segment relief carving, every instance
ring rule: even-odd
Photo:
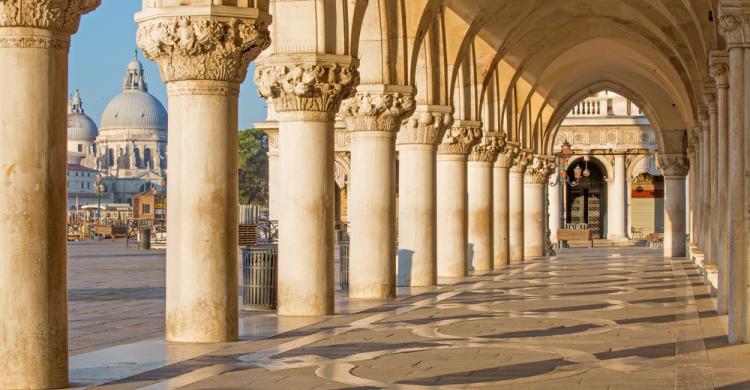
[[[340,112],[347,124],[348,131],[379,131],[395,133],[399,130],[403,119],[409,116],[414,112],[415,104],[413,97],[409,94],[404,94],[397,92],[390,93],[358,93],[353,97],[342,102],[341,108]]]

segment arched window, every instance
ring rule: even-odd
[[[152,153],[150,148],[145,148],[144,151],[144,159],[143,164],[144,162],[144,168],[149,169],[153,169]]]

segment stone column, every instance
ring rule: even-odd
[[[729,85],[728,74],[728,57],[726,51],[711,51],[710,56],[710,73],[716,84],[717,92],[716,96],[717,110],[717,169],[714,175],[717,179],[716,189],[718,210],[716,240],[713,246],[716,250],[716,259],[719,267],[717,307],[718,314],[728,314],[728,296],[729,274],[728,248],[729,242],[727,238],[729,234],[728,211],[727,205],[728,201],[728,189],[730,185],[728,164],[729,160],[728,107],[728,89]]]
[[[71,35],[77,32],[80,16],[98,7],[100,0],[74,0],[63,2],[43,2],[35,0],[0,1],[0,82],[3,92],[0,96],[0,173],[0,274],[0,305],[2,312],[0,323],[0,388],[63,388],[68,386],[66,255],[66,130],[68,57]]]
[[[271,43],[267,26],[270,17],[258,9],[243,7],[224,7],[220,13],[202,6],[150,7],[144,2],[144,10],[135,16],[139,26],[137,41],[146,56],[158,64],[169,95],[169,158],[167,263],[166,340],[178,342],[220,342],[236,340],[238,336],[237,250],[238,202],[238,102],[239,86],[246,77],[248,63]],[[235,40],[222,40],[223,34],[232,35]]]
[[[508,266],[510,262],[510,252],[509,229],[510,218],[509,209],[510,204],[509,191],[509,170],[513,164],[519,148],[515,145],[507,144],[499,154],[493,169],[493,250],[494,269],[502,269]]]
[[[484,136],[481,143],[475,146],[469,155],[468,170],[468,246],[469,266],[471,270],[480,271],[493,270],[493,181],[493,165],[499,153],[504,147],[504,137],[499,133],[487,132]]]
[[[697,233],[699,228],[698,219],[698,201],[696,193],[697,191],[697,187],[696,182],[698,181],[696,147],[697,143],[692,140],[695,138],[691,138],[690,144],[688,145],[687,152],[690,167],[688,183],[689,196],[688,205],[690,208],[690,242],[697,245]]]
[[[534,156],[525,151],[520,151],[517,155],[514,161],[514,165],[510,168],[509,181],[509,235],[508,233],[509,245],[510,263],[521,263],[524,259],[524,176],[527,166],[531,161]]]
[[[546,160],[539,156],[535,156],[532,164],[527,167],[524,175],[523,210],[524,229],[523,250],[524,258],[534,258],[544,256],[547,247],[545,221],[546,217],[545,206],[547,196],[545,191],[547,186],[549,175],[553,172],[555,167],[554,163]]]
[[[278,314],[283,315],[326,315],[334,312],[333,279],[334,224],[334,118],[342,99],[352,96],[359,80],[357,60],[350,56],[338,55],[275,53],[264,58],[256,70],[255,81],[262,97],[272,98],[279,122],[279,166],[280,178],[278,203],[279,219],[279,252],[278,279]]]
[[[607,210],[608,216],[607,239],[615,241],[624,241],[628,239],[626,227],[627,226],[626,213],[626,207],[627,199],[626,195],[627,187],[627,182],[625,164],[626,155],[622,154],[614,154],[614,177],[611,182],[610,189],[607,195]]]
[[[750,301],[748,285],[748,251],[745,246],[748,242],[746,229],[750,226],[748,222],[747,197],[750,192],[747,186],[750,182],[747,177],[750,160],[745,158],[746,144],[750,139],[746,133],[750,128],[750,84],[750,36],[746,36],[748,29],[747,21],[750,16],[750,9],[738,5],[722,2],[719,6],[720,21],[719,26],[721,34],[725,37],[729,54],[728,136],[728,174],[729,180],[727,208],[728,212],[728,293],[728,337],[730,343],[745,343],[750,341]]]
[[[467,275],[467,243],[468,239],[467,218],[467,157],[472,148],[479,140],[482,134],[480,122],[466,121],[456,121],[452,127],[446,130],[437,152],[437,235],[439,239],[437,243],[437,271],[439,277],[461,277]]]
[[[685,234],[686,230],[685,219],[685,178],[688,172],[689,168],[688,162],[686,156],[682,154],[664,154],[660,153],[657,157],[658,164],[664,175],[665,196],[664,215],[665,230],[664,235],[664,256],[669,258],[682,257],[686,256],[686,249]]]
[[[703,240],[703,248],[707,262],[713,262],[710,258],[711,252],[711,227],[713,223],[711,211],[712,206],[711,197],[711,178],[712,174],[711,155],[711,129],[709,125],[710,121],[705,113],[700,115],[706,119],[702,121],[704,123],[703,128],[702,149],[701,153],[702,157],[701,166],[702,170],[701,189],[702,208]]]
[[[397,147],[399,154],[399,178],[398,237],[397,282],[399,286],[431,286],[437,284],[436,175],[436,145],[440,140],[439,136],[443,129],[452,123],[451,106],[435,106],[419,105],[412,116],[403,125],[397,136]]]
[[[279,153],[278,144],[279,126],[277,120],[268,120],[263,122],[255,123],[255,127],[264,131],[268,138],[268,188],[269,220],[278,221],[278,208],[277,204],[279,195],[279,183],[281,179],[279,175]],[[272,110],[269,106],[269,111]]]
[[[562,180],[555,186],[550,185],[547,187],[548,195],[549,218],[550,242],[552,245],[556,246],[558,241],[557,232],[561,227],[561,215],[562,209],[561,198],[561,192],[564,185]]]
[[[414,111],[413,87],[389,85],[360,85],[356,97],[344,101],[341,111],[351,138],[351,179],[349,188],[350,204],[350,238],[349,296],[353,298],[391,298],[396,296],[396,270],[395,171],[396,166],[395,149],[395,139],[402,120]]]

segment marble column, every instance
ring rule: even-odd
[[[545,207],[547,195],[546,192],[549,176],[554,170],[555,166],[553,162],[546,160],[539,156],[535,156],[533,161],[527,168],[524,176],[523,205],[524,235],[523,246],[524,258],[529,259],[544,256],[547,248],[545,219],[547,218]]]
[[[607,239],[615,241],[624,241],[628,239],[626,213],[627,199],[626,195],[627,187],[627,182],[625,164],[625,154],[614,154],[614,177],[611,182],[607,196],[607,212],[608,216]]]
[[[561,227],[562,214],[562,199],[561,192],[564,187],[563,181],[559,181],[557,185],[547,187],[548,197],[549,219],[548,225],[550,232],[550,242],[556,247],[558,241],[557,232]],[[555,174],[559,176],[559,173]]]
[[[0,321],[0,388],[65,388],[68,384],[66,225],[66,129],[68,58],[71,35],[77,32],[80,16],[98,7],[100,0],[75,0],[64,2],[41,2],[34,0],[0,2],[0,84],[4,92],[0,95],[0,171],[2,175],[0,194],[0,303],[3,312]],[[19,6],[27,12],[18,12]]]
[[[425,287],[437,284],[436,170],[436,144],[440,141],[438,137],[443,129],[452,122],[452,107],[419,105],[411,118],[404,122],[397,136],[397,148],[399,155],[399,183],[397,281],[399,286]]]
[[[716,184],[718,212],[716,217],[718,226],[714,247],[716,251],[716,258],[719,269],[718,282],[717,311],[721,314],[728,314],[728,296],[729,276],[728,245],[729,223],[728,206],[729,171],[728,162],[729,151],[728,116],[728,89],[729,85],[728,74],[728,57],[726,51],[711,51],[710,56],[710,73],[716,83],[717,133],[717,170],[715,174],[718,180]]]
[[[706,119],[701,122],[703,122],[702,154],[701,194],[702,206],[703,242],[703,247],[705,259],[709,264],[714,261],[710,259],[711,251],[711,228],[713,224],[711,209],[712,208],[711,189],[711,178],[713,168],[711,164],[711,130],[707,113],[702,113],[701,117]]]
[[[395,204],[396,184],[394,175],[396,166],[395,149],[395,139],[403,119],[414,112],[413,87],[390,85],[360,85],[356,95],[342,104],[341,113],[345,120],[351,139],[351,179],[349,187],[350,205],[349,211],[350,227],[350,240],[349,296],[353,298],[369,298],[373,299],[392,298],[396,296],[396,235]]]
[[[480,143],[473,148],[469,156],[468,169],[468,253],[470,270],[479,271],[493,270],[493,192],[493,165],[499,153],[504,147],[504,140],[500,133],[486,132]]]
[[[334,310],[333,282],[334,224],[334,119],[342,100],[353,95],[359,80],[356,60],[350,56],[289,53],[275,53],[260,60],[254,79],[262,97],[273,99],[274,108],[278,114],[279,128],[279,173],[281,178],[278,201],[279,229],[279,252],[278,279],[278,315],[312,316],[332,314]]]
[[[509,171],[512,166],[518,151],[518,146],[508,143],[499,154],[493,169],[493,253],[494,269],[502,269],[508,266],[510,262],[510,252],[509,229],[510,218],[509,215],[510,200],[509,195]]]
[[[698,218],[697,203],[698,202],[696,193],[697,191],[697,186],[696,184],[698,175],[697,170],[697,160],[695,148],[698,144],[691,140],[691,142],[687,149],[687,152],[690,168],[688,179],[688,185],[689,197],[688,202],[690,221],[689,231],[691,244],[697,245],[697,237],[699,226],[697,218]]]
[[[437,155],[437,228],[437,269],[438,277],[462,277],[467,275],[468,268],[467,259],[467,243],[468,239],[467,216],[467,157],[473,146],[479,141],[482,134],[479,122],[457,120],[451,128],[447,129],[438,148]]]
[[[746,229],[750,228],[748,221],[747,197],[750,192],[747,187],[750,181],[747,177],[750,160],[744,157],[750,137],[746,134],[750,127],[750,83],[750,37],[744,36],[749,27],[747,22],[750,17],[750,8],[722,2],[719,6],[719,30],[726,40],[729,54],[728,132],[728,172],[729,182],[727,208],[733,212],[728,212],[728,297],[727,301],[728,311],[728,338],[730,343],[750,343],[750,310],[748,259],[749,250],[745,247],[749,242]]]
[[[267,26],[271,17],[258,9],[243,7],[226,7],[220,12],[200,6],[160,7],[144,3],[144,10],[135,16],[139,26],[137,41],[146,56],[159,65],[162,78],[167,84],[169,113],[169,208],[166,271],[167,287],[165,336],[169,342],[222,342],[236,340],[238,336],[238,278],[237,274],[238,178],[238,105],[239,85],[245,80],[248,63],[271,43]],[[231,42],[220,40],[218,36],[195,43],[205,29],[227,31],[237,38]]]
[[[669,258],[684,257],[686,254],[686,249],[685,234],[686,230],[685,217],[685,190],[686,192],[685,180],[689,167],[686,156],[682,154],[665,154],[659,153],[657,157],[658,164],[664,176],[665,195],[664,214],[665,231],[664,234],[664,256]]]
[[[533,155],[525,151],[520,151],[514,161],[514,165],[510,168],[509,181],[509,235],[508,233],[510,264],[523,262],[524,258],[524,188],[524,177],[527,166],[531,161]]]

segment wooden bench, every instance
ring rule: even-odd
[[[592,231],[589,229],[558,229],[557,234],[558,243],[561,248],[564,243],[567,247],[568,241],[587,241],[590,248],[593,247],[593,242]]]

